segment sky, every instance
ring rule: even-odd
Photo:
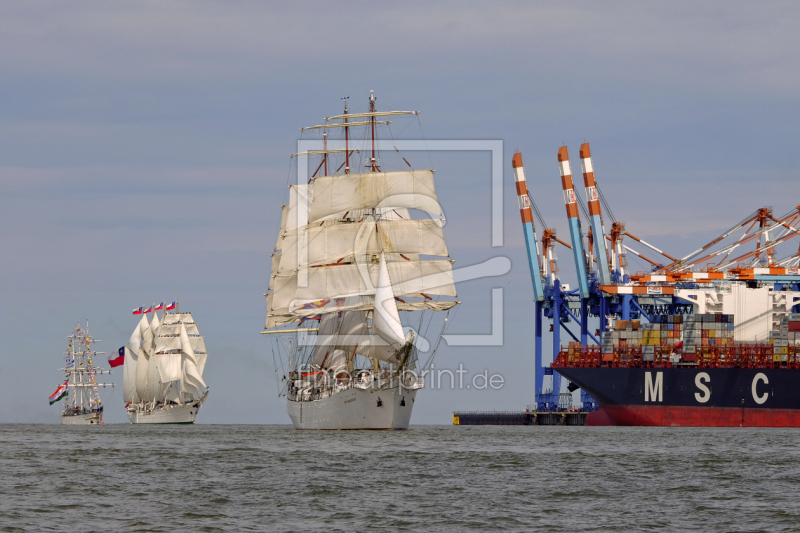
[[[436,188],[447,218],[445,233],[456,268],[500,257],[510,259],[510,272],[458,284],[460,306],[447,331],[458,334],[491,333],[492,289],[503,288],[502,346],[440,346],[435,366],[504,376],[498,390],[426,389],[417,397],[412,424],[448,424],[454,410],[522,409],[533,403],[532,292],[510,165],[514,150],[522,151],[530,191],[547,223],[565,240],[568,234],[556,156],[559,146],[567,144],[578,181],[580,143],[590,141],[597,180],[616,216],[633,233],[673,254],[688,254],[758,208],[769,205],[781,215],[799,204],[800,54],[796,36],[800,7],[794,2],[569,2],[516,2],[302,3],[168,1],[127,3],[11,1],[0,4],[0,278],[2,317],[0,324],[0,422],[58,423],[58,408],[45,402],[59,382],[67,336],[79,321],[88,321],[101,350],[112,351],[126,342],[137,321],[130,309],[155,302],[179,300],[182,310],[192,311],[210,352],[204,378],[212,390],[197,423],[290,423],[277,388],[270,343],[262,334],[271,255],[289,180],[301,128],[341,112],[343,97],[349,96],[353,110],[364,109],[372,89],[380,109],[418,109],[419,119],[390,125],[394,139],[503,141],[503,245],[491,246],[491,152],[408,153],[417,168],[436,168]],[[104,392],[106,422],[126,422],[120,386]],[[576,283],[568,249],[558,252],[565,283]],[[118,368],[109,379],[121,385]]]

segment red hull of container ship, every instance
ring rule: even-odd
[[[682,427],[800,427],[800,411],[789,409],[763,409],[724,407],[707,407],[639,405],[603,405],[597,411],[588,415],[586,423],[590,426],[659,426]]]

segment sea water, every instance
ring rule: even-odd
[[[441,426],[414,426],[406,431],[298,431],[289,426],[228,425],[160,426],[107,425],[96,427],[64,427],[56,425],[0,425],[0,531],[168,532],[187,531],[496,531],[800,531],[800,431],[791,429]]]

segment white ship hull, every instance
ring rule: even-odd
[[[200,399],[187,404],[175,405],[158,406],[152,409],[142,408],[138,405],[129,407],[127,413],[129,420],[132,424],[194,424],[198,412],[207,395],[207,391]]]
[[[98,412],[100,413],[87,413],[76,415],[62,415],[61,420],[61,425],[87,425],[102,424],[103,411]]]
[[[387,389],[362,389],[353,387],[319,400],[307,401],[287,401],[287,411],[296,429],[340,430],[345,429],[408,429],[417,390],[400,389],[396,387]]]

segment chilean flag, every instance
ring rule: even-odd
[[[146,310],[143,311],[144,314],[147,314],[153,312],[153,308],[152,306]]]
[[[164,306],[163,301],[162,303],[158,305],[153,308],[155,310],[162,310]]]
[[[143,307],[140,307],[133,310],[133,315],[139,315],[143,313]]]
[[[166,310],[172,310],[176,308],[176,302],[172,302],[172,304],[168,305],[166,308]]]
[[[108,361],[111,368],[123,365],[124,363],[125,347],[121,347],[117,352],[109,354]]]

